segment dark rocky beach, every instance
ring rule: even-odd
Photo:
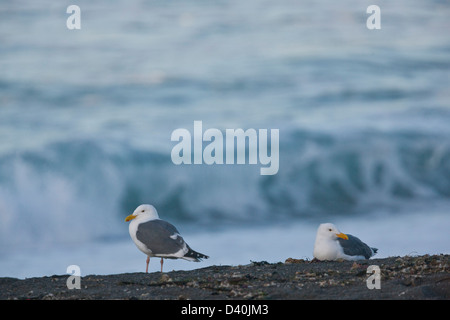
[[[174,271],[162,273],[130,273],[106,275],[92,275],[82,276],[80,280],[80,289],[68,289],[67,282],[69,275],[59,275],[22,279],[0,277],[0,300],[109,300],[113,299],[128,300],[264,300],[327,299],[362,299],[366,300],[401,299],[414,300],[433,299],[450,299],[450,289],[449,255],[435,255],[392,257],[354,262],[347,261],[319,262],[289,258],[280,263],[268,263],[264,261],[252,262],[247,265],[229,266],[213,266],[187,271]],[[380,267],[380,288],[368,289],[367,282],[374,283],[369,277],[374,274],[366,272],[370,264]]]

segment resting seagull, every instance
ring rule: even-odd
[[[160,219],[156,210],[152,205],[142,204],[136,208],[133,214],[126,217],[125,221],[131,221],[129,225],[129,232],[132,239],[138,248],[147,255],[146,266],[146,273],[148,273],[148,268],[150,257],[161,257],[161,272],[163,272],[163,258],[174,259],[182,258],[181,259],[198,262],[209,257],[195,251],[190,248],[173,225],[165,221]]]
[[[368,259],[376,253],[378,249],[369,247],[358,238],[349,234],[344,234],[338,230],[336,226],[330,223],[324,223],[319,226],[316,237],[313,254],[316,259],[321,260],[336,260],[340,259],[349,260],[359,260]]]

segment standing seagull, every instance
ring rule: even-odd
[[[146,266],[146,273],[148,273],[148,268],[150,257],[161,257],[161,272],[163,272],[163,258],[176,259],[180,258],[186,260],[198,262],[209,257],[195,251],[190,248],[173,225],[165,221],[160,219],[156,210],[152,205],[142,204],[136,208],[134,212],[125,219],[126,222],[133,220],[129,225],[129,232],[132,239],[138,248],[147,255]]]
[[[358,238],[349,234],[344,234],[338,230],[336,226],[330,223],[324,223],[319,226],[316,237],[313,254],[316,259],[321,260],[336,260],[340,259],[349,260],[359,260],[368,259],[374,255],[378,249],[369,247]]]

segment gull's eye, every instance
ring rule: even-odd
[[[331,232],[333,230],[331,228],[327,229]]]
[[[144,210],[140,211],[143,213],[146,211]],[[330,229],[330,231],[331,231],[331,230]]]

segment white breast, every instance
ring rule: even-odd
[[[341,254],[342,249],[339,245],[338,242],[330,239],[317,239],[315,243],[314,248],[313,254],[316,259],[323,260],[336,260]]]
[[[129,227],[129,232],[131,237],[133,241],[136,245],[138,249],[144,253],[149,256],[152,256],[152,252],[147,246],[137,239],[136,235],[138,226],[141,223],[146,222],[152,220],[151,218],[149,219],[150,218],[143,219],[135,218],[130,222]]]

